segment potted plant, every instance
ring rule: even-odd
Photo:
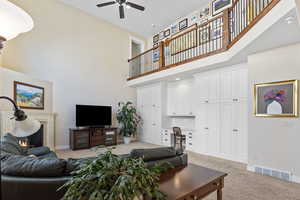
[[[139,123],[140,123],[141,119],[137,112],[136,108],[133,106],[132,102],[126,102],[128,103],[121,102],[118,104],[117,119],[119,123],[120,127],[120,129],[119,134],[124,137],[124,142],[125,144],[129,144],[131,141],[131,137],[136,135]]]
[[[96,159],[91,161],[88,161],[80,166],[80,169],[72,173],[72,178],[59,189],[66,188],[67,190],[62,200],[94,200],[98,199],[105,200],[127,200],[142,199],[145,197],[152,199],[161,200],[166,200],[166,195],[159,191],[159,185],[158,183],[160,174],[169,168],[171,168],[170,164],[164,163],[168,165],[157,165],[152,168],[147,168],[143,160],[130,158],[123,159],[120,157],[111,153],[111,150],[98,155]]]

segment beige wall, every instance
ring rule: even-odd
[[[20,36],[13,40],[6,43],[6,46],[3,52],[3,66],[22,72],[37,78],[52,81],[54,89],[53,95],[54,110],[57,114],[56,127],[56,146],[62,147],[68,145],[68,129],[75,126],[75,104],[113,105],[116,110],[116,104],[120,101],[130,100],[134,101],[136,97],[135,89],[132,89],[126,86],[126,79],[128,75],[128,64],[126,60],[129,58],[129,38],[131,34],[117,27],[102,21],[79,10],[68,6],[57,0],[10,0],[26,10],[32,16],[35,23],[34,29],[30,32]]]
[[[295,0],[297,7],[298,13],[298,17],[300,17],[300,0]]]
[[[250,99],[249,128],[249,165],[257,165],[291,172],[299,177],[300,175],[300,163],[299,158],[300,150],[299,146],[300,136],[300,118],[262,118],[254,117],[253,112],[253,98]],[[249,80],[251,97],[253,97],[253,85],[257,83],[296,79],[300,80],[300,59],[299,55],[300,49],[300,43],[293,45],[250,56],[248,60],[249,72]]]

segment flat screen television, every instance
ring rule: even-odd
[[[111,126],[112,122],[112,107],[110,106],[103,106],[83,105],[76,105],[76,126],[79,127],[98,127]]]

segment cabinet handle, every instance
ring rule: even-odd
[[[192,146],[192,143],[190,143],[188,144]]]
[[[206,99],[205,103],[209,103],[208,99],[207,101]]]
[[[192,133],[189,133],[189,135],[192,135]]]
[[[190,139],[192,139],[192,136],[189,136]]]
[[[238,129],[233,129],[233,132],[238,132]]]
[[[155,126],[157,124],[154,123],[151,125]]]
[[[155,107],[157,105],[154,104],[151,106]]]
[[[176,115],[175,111],[174,113],[173,111],[173,115]]]
[[[206,127],[204,128],[207,130],[210,128]]]
[[[188,113],[191,115],[193,115],[193,112]]]
[[[237,99],[233,99],[233,101],[237,102],[239,100]]]

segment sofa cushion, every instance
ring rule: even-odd
[[[34,147],[36,148],[31,148],[26,151],[26,154],[29,155],[41,156],[46,154],[50,153],[50,151],[49,147]]]
[[[8,133],[3,136],[1,136],[1,145],[0,143],[1,154],[11,154],[20,155],[24,154],[22,147],[19,145],[19,141],[18,141],[17,137],[16,137],[9,133]]]
[[[131,151],[130,156],[133,158],[142,158],[145,162],[150,161],[154,161],[167,158],[174,157],[176,156],[176,151],[174,148],[170,147],[160,147],[162,148],[146,149],[135,149]]]
[[[6,175],[14,176],[31,177],[56,177],[63,176],[66,166],[66,161],[61,159],[53,158],[42,158],[25,156],[15,155],[7,155],[5,156],[1,156],[1,174]]]

